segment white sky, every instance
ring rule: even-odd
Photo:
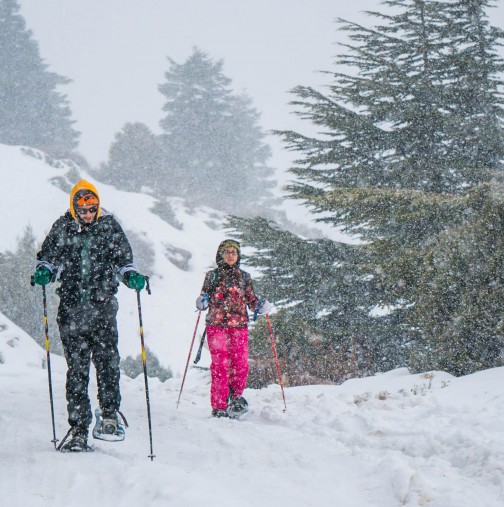
[[[367,24],[376,21],[362,14],[363,10],[384,10],[377,0],[353,0],[348,3],[333,0],[34,0],[19,0],[21,12],[39,44],[42,57],[53,71],[72,79],[73,83],[61,89],[69,96],[77,129],[81,131],[80,152],[94,165],[107,159],[110,144],[125,122],[143,122],[156,132],[162,115],[163,96],[156,90],[168,68],[166,56],[182,64],[196,45],[215,60],[224,59],[224,74],[232,79],[234,91],[247,93],[262,116],[262,129],[300,129],[307,124],[296,119],[287,103],[291,98],[287,91],[298,85],[322,86],[328,82],[317,70],[334,70],[333,58],[338,52],[335,42],[343,40],[333,20],[338,17]],[[275,154],[269,163],[285,171],[291,158],[276,138],[268,138]],[[499,0],[497,9],[490,9],[492,24],[504,28],[504,7]]]
[[[496,368],[456,379],[443,372],[410,375],[404,368],[365,379],[353,379],[341,385],[319,385],[285,388],[286,413],[278,384],[259,390],[245,390],[250,410],[242,421],[210,418],[209,371],[189,369],[179,407],[175,408],[181,385],[180,377],[162,383],[151,378],[149,384],[154,462],[149,460],[150,448],[143,374],[134,380],[121,377],[122,409],[129,423],[124,443],[109,443],[89,438],[95,452],[78,455],[54,452],[47,373],[41,366],[46,353],[0,313],[0,380],[2,401],[0,420],[0,489],[4,507],[202,507],[502,507],[504,503],[504,399],[502,391],[504,368]],[[64,390],[66,365],[62,357],[51,355],[56,434],[60,441],[68,430]],[[89,392],[93,410],[96,406],[96,386],[93,369]]]

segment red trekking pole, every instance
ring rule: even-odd
[[[271,343],[274,356],[276,364],[277,371],[283,399],[284,403],[284,407],[285,407],[283,411],[285,412],[287,408],[286,403],[283,385],[282,379],[282,375],[275,345],[273,332],[269,316],[269,314],[265,314],[270,334]]]
[[[189,362],[192,351],[199,322],[201,314],[201,310],[199,310],[195,328],[194,331],[186,364],[184,373],[180,390],[176,408],[178,408],[186,376]]]

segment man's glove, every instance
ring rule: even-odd
[[[259,314],[269,314],[272,308],[272,307],[271,303],[267,300],[265,299],[264,301],[260,301],[258,311]]]
[[[42,265],[37,268],[34,273],[33,278],[34,283],[43,286],[47,285],[51,280],[52,274],[51,270],[46,266]]]
[[[130,270],[125,273],[123,277],[126,284],[129,288],[140,291],[145,287],[146,283],[145,276],[133,270]]]
[[[198,310],[203,311],[207,309],[208,308],[209,298],[208,294],[204,294],[199,296],[196,300],[196,306]]]

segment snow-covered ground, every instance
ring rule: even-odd
[[[504,367],[458,378],[439,372],[412,375],[401,369],[370,378],[351,380],[340,386],[332,385],[286,388],[286,413],[278,384],[262,390],[246,390],[251,410],[243,421],[210,418],[208,370],[190,368],[179,407],[175,408],[196,318],[194,303],[206,270],[212,266],[216,248],[226,234],[219,226],[223,217],[210,209],[188,210],[180,200],[171,200],[182,230],[168,224],[150,211],[154,202],[150,196],[124,192],[97,183],[104,206],[116,214],[126,231],[144,239],[153,249],[152,296],[142,292],[145,343],[176,376],[164,383],[149,379],[155,460],[147,459],[150,449],[143,376],[121,379],[122,407],[130,425],[124,443],[92,442],[96,452],[79,455],[57,453],[53,446],[45,351],[0,313],[0,505],[12,507],[84,507],[110,505],[117,507],[195,506],[328,507],[386,507],[405,506],[454,507],[502,507],[504,500]],[[5,189],[0,204],[3,219],[0,251],[13,250],[28,224],[41,242],[54,221],[68,208],[68,188],[77,176],[93,179],[69,166],[51,167],[40,152],[24,153],[20,147],[0,146],[0,169]],[[122,357],[141,353],[135,292],[122,287],[118,293],[120,349]],[[64,391],[66,366],[64,359],[52,353],[51,360],[57,438],[62,439],[67,430]],[[189,252],[187,269],[179,269],[172,255]],[[96,387],[94,379],[91,384],[91,398],[96,405]],[[205,350],[200,365],[208,367],[209,355]],[[49,322],[49,337],[56,323]]]
[[[241,421],[210,418],[209,375],[207,370],[190,369],[178,409],[176,405],[181,383],[179,378],[160,383],[157,379],[149,381],[152,420],[154,460],[148,458],[150,450],[143,377],[121,379],[122,407],[130,425],[124,443],[108,443],[90,440],[96,452],[84,454],[60,454],[53,449],[47,371],[43,366],[46,352],[7,319],[0,315],[0,471],[1,504],[10,507],[82,507],[110,505],[117,507],[194,507],[199,506],[245,507],[384,507],[407,506],[449,507],[502,507],[504,501],[504,368],[493,369],[457,379],[443,372],[410,375],[404,368],[369,378],[351,380],[339,386],[332,385],[285,388],[287,410],[284,414],[281,390],[277,384],[261,390],[245,390],[250,406],[250,413]],[[57,438],[61,439],[67,430],[64,394],[65,366],[63,358],[51,356]],[[96,404],[95,380],[91,383],[92,403]]]

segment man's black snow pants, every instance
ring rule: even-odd
[[[69,306],[61,302],[59,306],[57,319],[67,365],[66,392],[68,415],[68,421],[71,427],[76,426],[87,429],[93,420],[88,390],[91,359],[96,369],[98,393],[98,401],[104,417],[113,415],[119,409],[121,400],[119,386],[120,372],[119,368],[120,358],[118,350],[118,335],[116,318],[118,307],[118,301],[114,297],[105,302],[79,304],[75,306]]]

